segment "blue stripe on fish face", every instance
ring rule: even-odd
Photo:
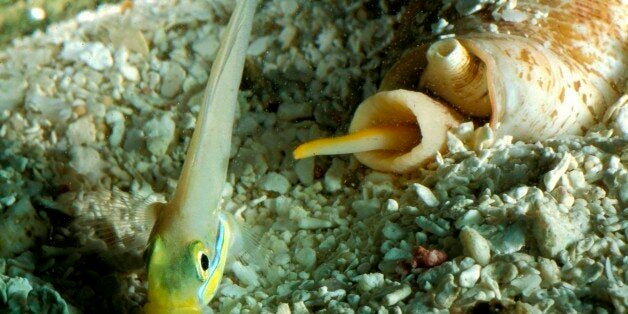
[[[221,257],[222,252],[222,248],[224,244],[224,227],[222,219],[221,220],[220,218],[217,232],[215,245],[214,250],[215,254],[214,257],[211,262],[210,267],[208,271],[210,277],[213,275],[217,267],[218,267],[219,261]]]
[[[211,261],[210,266],[208,269],[208,274],[207,278],[198,291],[198,295],[199,301],[203,304],[204,302],[206,290],[209,284],[213,280],[215,273],[217,269],[220,264],[221,258],[223,258],[222,254],[224,249],[225,241],[225,232],[224,221],[223,217],[220,217],[218,225],[218,229],[216,235],[216,239],[214,249],[215,254]],[[221,276],[223,274],[218,274]]]

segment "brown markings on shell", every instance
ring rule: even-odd
[[[624,4],[622,9],[616,9],[622,7],[621,0],[611,0],[605,1],[591,0],[562,1],[558,0],[542,0],[538,1],[520,1],[516,9],[526,12],[531,15],[540,10],[546,10],[548,14],[546,18],[539,18],[536,25],[532,25],[531,19],[518,23],[497,23],[500,29],[514,34],[522,34],[543,44],[547,44],[551,50],[560,55],[574,61],[567,63],[582,71],[596,76],[607,83],[615,92],[619,93],[615,77],[625,81],[627,74],[615,73],[611,75],[606,75],[599,71],[599,65],[607,62],[602,59],[612,58],[626,63],[628,46],[625,40],[628,32],[626,28],[626,20],[628,16],[627,8]],[[618,38],[623,38],[622,53],[618,56],[612,41]]]
[[[591,70],[590,66],[601,56],[608,57],[610,48],[606,41],[606,36],[593,36],[597,34],[608,34],[612,36],[621,37],[616,28],[611,24],[618,20],[612,17],[611,10],[602,10],[598,7],[604,2],[598,1],[571,1],[567,3],[563,1],[539,1],[541,5],[545,4],[551,6],[546,18],[539,19],[536,28],[543,31],[529,33],[529,37],[550,45],[550,49],[575,61],[574,65],[584,66],[586,71]],[[577,43],[586,43],[586,49],[596,49],[599,53],[585,52]],[[575,25],[581,25],[586,32],[579,32]],[[524,2],[522,5],[532,11],[531,5]],[[618,1],[609,0],[607,4],[615,3],[619,5]],[[527,24],[522,27],[529,27]]]

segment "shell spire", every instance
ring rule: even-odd
[[[491,107],[488,92],[486,73],[486,66],[476,57],[470,54],[467,50],[458,40],[452,38],[439,41],[430,46],[426,54],[428,65],[422,74],[418,89],[427,89],[448,102],[455,105],[461,112],[476,117],[490,117]]]

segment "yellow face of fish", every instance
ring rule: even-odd
[[[206,306],[215,294],[223,274],[230,238],[230,230],[226,221],[220,219],[216,233],[210,241],[197,240],[181,245],[167,241],[164,235],[155,234],[149,250],[148,263],[148,301],[144,308],[146,313],[191,313],[200,312],[203,306]]]

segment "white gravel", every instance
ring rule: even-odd
[[[444,312],[451,308],[479,311],[490,307],[526,312],[625,312],[628,308],[626,265],[628,226],[625,222],[628,196],[626,95],[585,136],[553,139],[537,143],[512,142],[511,138],[495,138],[490,128],[464,124],[448,136],[450,152],[411,176],[396,176],[367,170],[349,155],[294,162],[290,152],[299,142],[344,131],[357,103],[376,91],[385,51],[392,38],[399,1],[300,1],[266,0],[256,15],[234,131],[228,187],[225,191],[224,209],[244,218],[251,234],[257,235],[268,263],[263,270],[247,258],[232,264],[210,308],[219,313],[306,313],[316,311],[358,313]],[[232,0],[137,1],[133,9],[122,15],[116,6],[105,6],[16,41],[0,52],[0,226],[0,246],[0,309],[37,312],[72,308],[118,312],[138,310],[146,296],[141,251],[121,251],[143,231],[131,224],[70,225],[73,216],[112,217],[131,223],[138,212],[128,210],[146,205],[145,196],[165,200],[174,190],[199,106],[199,99],[218,45],[218,39],[232,9]],[[448,260],[435,268],[412,268],[413,253],[418,246],[447,252]],[[462,15],[488,7],[496,1],[447,1]],[[106,229],[118,234],[120,241],[105,238]],[[102,193],[114,189],[103,209]],[[499,5],[514,10],[513,0]],[[522,18],[513,10],[510,18]]]

